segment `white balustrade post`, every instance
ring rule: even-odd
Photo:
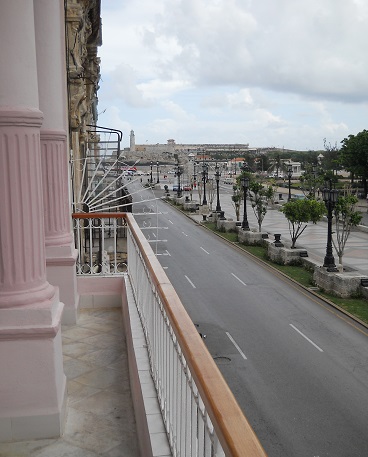
[[[79,300],[77,289],[76,268],[77,251],[74,246],[71,224],[71,207],[69,199],[69,172],[67,126],[67,94],[64,26],[64,2],[60,0],[34,0],[36,33],[37,63],[40,108],[44,115],[43,124],[41,128],[41,148],[43,188],[43,195],[45,210],[45,232],[47,276],[49,282],[59,287],[61,299],[65,305],[63,315],[63,323],[69,324],[76,323]]]
[[[38,92],[33,1],[14,0],[1,3],[0,26],[0,82],[1,86],[0,95],[0,368],[0,441],[23,440],[56,437],[62,433],[66,388],[66,380],[63,369],[60,325],[63,305],[59,300],[57,289],[48,283],[46,273],[40,140],[40,130],[43,117],[38,104]]]

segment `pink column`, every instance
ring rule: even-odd
[[[59,301],[58,290],[49,284],[46,277],[45,244],[40,139],[40,130],[44,115],[38,108],[38,93],[33,3],[20,0],[2,3],[0,18],[0,41],[12,45],[0,47],[0,61],[7,64],[0,67],[0,368],[0,441],[21,440],[59,436],[62,429],[66,388],[66,380],[63,370],[60,323],[64,305]]]
[[[63,323],[76,323],[79,298],[77,291],[76,268],[77,251],[74,247],[73,235],[71,229],[71,208],[69,196],[68,144],[67,135],[67,106],[66,71],[64,25],[64,5],[62,0],[34,0],[35,10],[37,62],[40,108],[44,115],[44,120],[41,130],[41,140],[43,187],[43,194],[45,210],[45,226],[47,278],[53,284],[58,286],[60,291],[60,298],[64,304]]]

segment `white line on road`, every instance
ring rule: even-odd
[[[168,220],[172,225],[173,223],[171,220]]]
[[[231,273],[233,277],[234,276],[240,283],[242,283],[245,287],[247,284],[243,282],[240,278],[238,278],[235,274]]]
[[[192,286],[193,288],[197,288],[196,287],[192,281],[185,275],[185,277]]]
[[[309,342],[317,349],[321,352],[325,352],[311,340],[298,329],[292,324],[288,324],[296,331]]]
[[[157,238],[156,234],[154,233],[151,234],[156,238]]]
[[[205,253],[209,254],[209,252],[207,251],[202,247],[199,248],[202,249]]]
[[[184,232],[181,233],[187,237],[188,235]]]
[[[166,250],[166,254],[165,255],[171,256],[171,255],[168,250]]]
[[[230,340],[234,345],[235,347],[243,358],[246,360],[247,360],[247,358],[243,352],[233,338],[228,331],[227,333],[226,331],[226,334]]]

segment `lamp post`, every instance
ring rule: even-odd
[[[241,178],[241,184],[243,188],[244,204],[244,208],[242,225],[242,229],[248,231],[250,230],[249,225],[248,219],[247,218],[247,214],[246,201],[247,193],[249,186],[249,178],[245,175],[246,167],[242,167],[243,174]]]
[[[292,169],[292,166],[293,165],[289,164],[287,169],[288,185],[288,201],[292,200],[291,199],[291,178],[293,173]]]
[[[161,182],[159,180],[159,163],[158,160],[156,165],[157,167],[157,183]]]
[[[327,268],[327,271],[332,272],[338,271],[335,264],[335,260],[333,255],[332,244],[332,220],[333,216],[332,213],[337,201],[338,197],[338,190],[332,188],[332,182],[330,179],[329,183],[329,187],[325,186],[322,191],[323,197],[327,210],[328,227],[327,240],[326,253],[323,266]]]
[[[153,183],[153,179],[152,172],[153,163],[151,160],[150,167],[150,181],[151,185]]]
[[[195,189],[196,187],[196,182],[197,178],[196,171],[196,167],[197,165],[195,161],[194,160],[193,167],[193,185]]]
[[[177,194],[177,198],[180,198],[181,196],[181,183],[180,179],[182,172],[181,168],[178,161],[177,168],[177,173],[178,183]]]
[[[202,168],[202,172],[203,190],[203,199],[202,203],[203,205],[207,205],[206,192],[206,183],[208,175],[208,165],[203,162]]]
[[[219,213],[222,211],[221,208],[220,204],[219,191],[219,184],[221,173],[219,169],[218,165],[216,162],[215,171],[215,177],[216,183],[217,197],[216,212]]]

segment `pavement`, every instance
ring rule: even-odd
[[[59,438],[6,443],[0,443],[0,457],[140,457],[129,377],[127,350],[120,308],[104,308],[102,309],[81,309],[77,325],[62,325],[62,331],[64,362],[64,370],[67,377],[68,387],[67,413],[64,434]]]
[[[366,200],[359,200],[357,208],[363,214],[362,225],[353,229],[347,241],[343,258],[344,271],[349,274],[368,276],[368,206]],[[324,258],[326,253],[327,237],[327,220],[325,218],[316,224],[308,223],[307,227],[296,243],[296,248],[302,248],[308,251],[308,256],[318,264],[323,265]],[[281,241],[287,244],[291,242],[288,221],[275,204],[273,208],[269,207],[262,224],[262,232],[267,233],[272,240],[274,234],[281,234]],[[220,202],[221,208],[225,213],[226,220],[236,220],[235,210],[232,203],[231,196],[231,186],[224,185],[220,187]],[[258,224],[252,208],[247,199],[247,216],[249,224],[251,230],[258,231]],[[283,200],[287,202],[287,189],[283,188],[279,188],[276,195],[283,194]],[[202,215],[194,214],[190,216],[198,222],[203,220]],[[194,190],[192,195],[193,201],[198,200],[198,193]],[[243,205],[242,205],[240,217],[241,222],[243,218]],[[338,258],[334,250],[335,262],[338,266]],[[216,198],[211,206],[214,210],[216,206]],[[299,191],[293,191],[292,193],[302,193]],[[190,196],[189,192],[183,194]]]

